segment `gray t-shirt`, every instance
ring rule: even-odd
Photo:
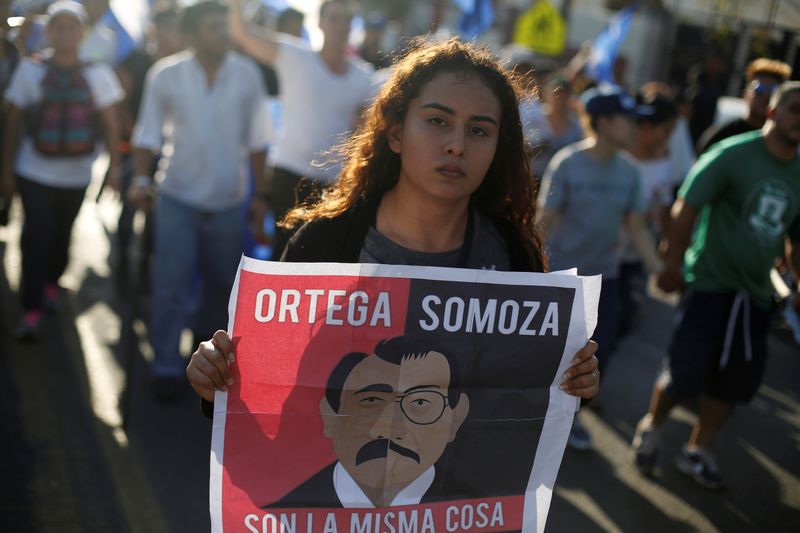
[[[547,243],[550,260],[550,270],[560,270],[577,267],[580,275],[602,275],[607,279],[618,278],[620,261],[619,232],[627,213],[644,211],[638,169],[625,156],[618,154],[606,161],[599,161],[588,155],[589,141],[583,141],[567,147],[557,153],[549,165],[543,179],[538,201],[540,207],[557,211],[561,216]]]
[[[474,269],[506,271],[510,270],[510,258],[506,244],[488,219],[473,209],[473,232],[471,244],[465,265],[459,265],[462,251],[461,247],[451,251],[438,253],[430,253],[414,251],[394,243],[374,228],[370,227],[360,253],[359,261],[363,263],[372,263],[398,265],[449,267],[460,267]]]

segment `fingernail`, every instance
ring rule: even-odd
[[[562,384],[561,383],[560,388],[562,391],[566,391],[568,388],[566,384]]]
[[[563,378],[566,380],[570,379],[572,378],[572,374],[570,372],[566,372],[563,374]]]
[[[226,383],[229,385],[233,385],[234,381],[232,378],[230,378],[226,380]]]

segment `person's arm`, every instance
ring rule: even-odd
[[[21,136],[21,126],[23,118],[23,110],[10,102],[6,102],[4,141],[2,149],[2,167],[0,175],[0,186],[2,189],[2,194],[6,202],[10,202],[14,194],[16,187],[16,183],[14,170],[17,152],[19,147]]]
[[[211,340],[202,342],[192,356],[186,370],[187,379],[194,390],[204,401],[213,403],[215,390],[227,391],[227,386],[232,385],[233,381],[229,367],[235,361],[234,346],[230,336],[224,330],[218,330]]]
[[[549,240],[560,222],[568,201],[567,184],[568,178],[567,155],[571,151],[567,148],[560,151],[552,158],[545,171],[538,194],[536,220],[544,242]]]
[[[644,216],[638,212],[631,212],[625,218],[625,228],[632,245],[642,259],[647,270],[651,274],[659,275],[664,267],[660,258],[658,257],[656,244]]]
[[[685,252],[689,245],[692,233],[699,210],[680,197],[674,204],[671,211],[670,219],[665,236],[662,253],[663,257],[664,268],[658,278],[658,287],[667,292],[673,292],[679,289],[683,284],[681,272]]]
[[[269,192],[269,185],[266,178],[266,159],[267,153],[265,149],[251,152],[250,157],[250,161],[252,170],[256,196],[262,198],[266,198]]]
[[[600,380],[599,363],[595,354],[598,348],[598,344],[594,341],[590,340],[574,357],[569,368],[565,371],[560,388],[568,394],[581,398],[585,401],[592,398],[599,392],[600,386]]]
[[[546,241],[550,238],[554,230],[558,225],[562,216],[560,212],[554,209],[543,207],[540,206],[537,210],[536,217],[536,223],[541,233],[543,240]]]
[[[229,10],[229,25],[231,37],[234,43],[240,47],[245,53],[263,64],[271,66],[276,62],[279,51],[279,45],[272,32],[257,35],[249,29],[242,15],[242,0],[233,0],[230,5]]]
[[[120,191],[120,165],[121,161],[120,148],[120,127],[118,113],[118,108],[114,105],[110,105],[100,110],[101,121],[103,126],[106,148],[109,154],[109,167],[105,178],[104,185],[108,185],[116,191]]]
[[[138,117],[131,141],[133,152],[132,164],[134,177],[128,190],[127,200],[138,209],[150,209],[154,196],[152,174],[155,159],[160,150],[162,140],[162,128],[165,120],[164,101],[166,97],[162,96],[161,85],[169,82],[162,82],[163,76],[157,66],[151,69],[147,76]]]
[[[134,178],[128,190],[126,200],[132,204],[136,209],[149,210],[152,205],[154,197],[154,192],[151,175],[156,155],[156,153],[149,149],[136,147],[133,152],[132,165]]]

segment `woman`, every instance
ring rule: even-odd
[[[284,225],[304,224],[290,240],[281,260],[293,262],[357,262],[437,266],[541,272],[547,268],[541,242],[535,230],[535,191],[526,156],[519,116],[519,87],[488,53],[453,39],[437,43],[418,43],[395,66],[392,75],[368,111],[364,126],[344,146],[345,165],[337,183],[318,204],[299,207],[287,214]],[[187,376],[197,394],[210,403],[216,390],[225,390],[232,382],[228,366],[234,360],[232,343],[226,332],[218,331],[212,340],[201,344],[187,368]],[[561,388],[570,394],[590,399],[599,388],[595,342],[589,342],[576,356]]]

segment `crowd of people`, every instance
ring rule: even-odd
[[[123,202],[117,233],[117,271],[126,277],[134,242],[150,281],[149,338],[154,351],[153,388],[160,401],[175,400],[186,377],[206,404],[231,383],[232,343],[225,332],[227,301],[241,253],[255,242],[268,243],[273,260],[362,262],[526,271],[577,269],[580,275],[603,275],[598,324],[592,342],[579,352],[562,388],[598,407],[599,374],[614,371],[610,361],[620,339],[636,327],[637,310],[652,275],[661,291],[682,293],[677,325],[647,413],[638,425],[633,443],[635,464],[646,474],[653,471],[661,445],[661,429],[672,407],[688,397],[700,396],[699,419],[687,444],[676,457],[677,468],[705,487],[720,488],[724,483],[710,451],[714,437],[737,403],[747,403],[758,389],[767,353],[766,340],[776,303],[770,275],[775,268],[796,284],[800,260],[800,83],[791,81],[791,67],[774,59],[756,58],[745,71],[747,116],[712,126],[705,92],[688,99],[671,85],[653,81],[636,89],[596,84],[556,68],[531,72],[520,59],[504,65],[490,53],[454,39],[411,42],[403,52],[382,50],[383,16],[366,14],[364,43],[351,47],[352,4],[344,0],[324,0],[318,13],[323,45],[315,51],[304,38],[303,14],[289,8],[273,21],[253,22],[243,0],[202,0],[185,8],[156,4],[146,45],[121,58],[105,18],[110,2],[60,0],[43,4],[44,19],[32,16],[16,33],[6,26],[0,53],[0,82],[5,95],[0,183],[5,204],[18,192],[23,210],[21,314],[15,334],[20,341],[35,341],[42,335],[42,315],[59,307],[59,280],[67,265],[71,230],[101,151],[109,155],[104,185],[119,191]],[[187,365],[179,350],[181,332],[188,327],[201,343]],[[568,442],[577,449],[590,449],[591,438],[577,416]],[[148,214],[145,235],[135,240],[132,221],[136,209]],[[0,2],[0,20],[7,21],[10,1]],[[273,233],[264,219],[282,221]],[[786,316],[798,317],[789,301]],[[526,89],[536,84],[540,98]]]

